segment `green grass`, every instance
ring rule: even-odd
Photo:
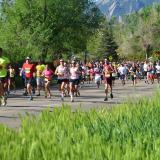
[[[71,111],[70,107],[64,106],[61,108],[55,108],[52,113],[48,110],[42,112],[39,116],[35,117],[27,116],[22,119],[22,126],[18,131],[10,129],[4,126],[0,126],[0,160],[71,160],[69,159],[78,160],[103,160],[101,159],[117,160],[121,159],[128,160],[156,160],[160,159],[160,98],[160,93],[158,93],[151,99],[143,99],[135,103],[130,102],[126,104],[119,105],[111,110],[104,109],[98,110],[91,110],[87,112],[82,112],[80,109],[75,112]]]

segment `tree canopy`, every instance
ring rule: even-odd
[[[69,57],[72,53],[76,54],[85,50],[86,50],[86,45],[90,38],[96,31],[100,26],[103,19],[103,16],[100,11],[96,6],[94,2],[90,0],[68,0],[70,1],[62,0],[16,0],[12,1],[8,0],[4,0],[1,2],[0,17],[0,33],[1,31],[0,41],[1,47],[5,49],[6,53],[10,56],[12,60],[22,60],[26,55],[32,56],[34,60],[39,58],[46,59],[54,59],[62,57],[66,52]]]

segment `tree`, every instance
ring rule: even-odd
[[[117,60],[118,57],[116,49],[117,51],[118,47],[118,46],[114,39],[112,28],[111,24],[106,24],[108,25],[105,25],[103,30],[102,33],[102,37],[99,49],[100,55],[100,56],[104,58],[106,57],[110,57],[110,56],[115,60]]]
[[[28,54],[35,59],[42,58],[46,59],[59,58],[64,54],[67,54],[72,52],[77,53],[86,50],[87,42],[90,38],[96,31],[99,27],[103,16],[100,11],[92,0],[80,0],[82,1],[72,0],[68,1],[64,0],[16,0],[12,3],[8,1],[4,0],[3,3],[0,15],[1,20],[0,21],[1,26],[0,30],[3,38],[0,38],[0,43],[4,45],[2,46],[8,53],[12,53],[11,55],[13,60],[21,59]]]

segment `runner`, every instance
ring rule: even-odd
[[[86,68],[84,64],[82,67],[82,83],[84,84],[86,80]]]
[[[87,84],[90,84],[90,70],[89,66],[87,66],[86,71],[85,75],[86,73],[86,78]]]
[[[0,50],[0,106],[6,106],[7,102],[7,98],[5,94],[5,93],[7,90],[7,72],[6,65],[10,62],[9,59],[3,56],[3,51],[1,47]]]
[[[104,70],[104,74],[105,88],[105,92],[106,96],[104,100],[105,101],[109,100],[108,99],[108,95],[109,89],[110,87],[110,94],[111,100],[113,98],[112,87],[112,74],[113,70],[109,64],[109,62],[107,61],[105,61]]]
[[[96,64],[94,69],[95,77],[95,83],[97,84],[97,88],[101,87],[100,86],[101,81],[101,77],[102,71],[99,65],[100,64]]]
[[[148,66],[149,75],[149,79],[151,82],[152,85],[154,82],[155,77],[156,73],[156,68],[154,64],[153,63],[149,63],[151,64]]]
[[[100,61],[100,68],[102,72],[101,73],[101,83],[102,85],[103,77],[103,63],[104,62]]]
[[[26,60],[27,61],[23,64],[22,69],[20,74],[22,77],[22,72],[25,71],[25,82],[27,89],[27,93],[28,93],[30,97],[29,96],[29,100],[33,100],[32,91],[33,82],[34,74],[35,67],[34,66],[31,62],[31,61],[30,57],[27,57]]]
[[[93,67],[91,67],[89,72],[90,74],[90,81],[93,82],[95,74],[94,71],[93,63],[92,66]]]
[[[44,76],[43,78],[42,74],[46,67],[43,63],[42,65],[42,63],[39,59],[38,65],[36,67],[36,78],[37,88],[38,94],[35,96],[40,96],[40,90],[43,89],[44,89]]]
[[[61,99],[63,102],[64,98],[64,94],[66,82],[65,79],[66,79],[65,75],[67,75],[67,67],[64,66],[64,61],[62,58],[60,61],[60,65],[56,68],[55,73],[57,76],[58,74],[58,81],[57,82],[59,90],[61,93]]]
[[[70,90],[71,102],[74,102],[74,97],[73,99],[74,93],[74,92],[77,93],[79,81],[79,76],[80,72],[78,67],[76,66],[76,62],[74,61],[72,61],[70,71]]]
[[[69,70],[69,66],[65,61],[64,63],[64,67],[66,67],[66,72],[64,74],[64,84],[65,82],[64,89],[64,96],[68,96],[70,91],[69,82],[69,77],[70,75]]]
[[[83,87],[81,87],[82,75],[82,68],[79,63],[76,63],[76,66],[78,69],[79,74],[78,72],[79,80],[79,82],[77,87],[75,91],[74,89],[75,96],[77,96],[75,97],[80,96],[80,90],[79,89]]]
[[[125,79],[127,72],[125,67],[124,64],[120,64],[122,65],[118,68],[119,75],[120,73],[120,77],[123,87],[125,84]]]
[[[111,65],[112,70],[113,68],[112,77],[112,86],[116,85],[115,84],[115,82],[117,75],[117,70],[116,65],[117,64],[113,63]]]
[[[143,76],[145,80],[145,83],[148,83],[148,78],[147,74],[148,70],[148,62],[146,60],[143,66],[143,71],[144,69],[143,74]]]
[[[54,74],[52,70],[50,68],[48,64],[47,63],[46,68],[43,72],[42,75],[44,77],[45,87],[45,98],[47,98],[47,95],[50,99],[51,97],[50,86],[52,79],[53,74]]]
[[[12,85],[15,92],[16,89],[15,82],[15,70],[12,65],[9,65],[8,74],[8,93],[9,95],[10,91]]]
[[[27,96],[28,95],[27,91],[27,87],[25,81],[25,70],[22,70],[22,68],[19,68],[20,72],[20,76],[22,77],[22,86],[24,87],[24,91],[23,96]]]
[[[133,63],[132,66],[129,71],[130,72],[132,83],[133,81],[133,85],[134,87],[137,83],[137,75],[136,77],[137,68],[135,63]]]

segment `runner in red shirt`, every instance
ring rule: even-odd
[[[90,79],[92,83],[95,75],[95,74],[93,66],[90,70]]]
[[[23,64],[21,72],[21,76],[23,71],[25,72],[25,84],[27,87],[27,91],[30,96],[29,100],[33,100],[32,93],[32,89],[33,81],[34,73],[35,69],[34,64],[31,63],[30,58],[31,57],[27,57],[26,60],[27,61]]]
[[[104,71],[103,69],[104,75],[105,88],[105,92],[106,96],[104,100],[105,101],[109,100],[108,99],[107,94],[108,96],[109,89],[110,87],[110,93],[111,91],[110,96],[112,98],[113,98],[112,89],[112,75],[113,69],[110,65],[109,62],[106,62],[105,66],[104,64]]]

